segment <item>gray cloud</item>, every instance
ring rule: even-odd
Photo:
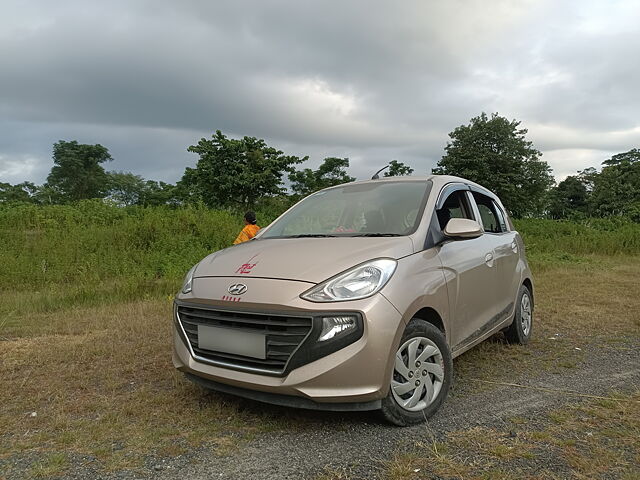
[[[571,170],[596,165],[612,152],[624,151],[640,144],[639,96],[640,66],[635,60],[640,33],[633,23],[640,11],[636,1],[607,3],[606,9],[598,2],[487,2],[467,0],[447,2],[309,2],[114,1],[104,5],[77,1],[59,5],[44,1],[27,3],[6,2],[0,28],[0,179],[43,181],[51,165],[51,144],[61,138],[106,145],[116,160],[107,168],[132,171],[146,177],[174,181],[197,159],[185,149],[217,128],[232,136],[258,136],[288,153],[311,156],[311,167],[330,154],[352,158],[352,173],[363,179],[393,157],[410,164],[420,173],[427,173],[441,156],[450,131],[482,111],[499,113],[522,121],[535,145],[546,153],[559,178]]]

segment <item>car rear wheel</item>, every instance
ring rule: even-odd
[[[512,324],[505,330],[505,336],[508,342],[513,343],[517,343],[523,345],[528,343],[530,339],[533,325],[533,303],[530,291],[527,286],[522,285],[518,295],[514,317]]]
[[[395,356],[395,363],[390,382],[389,394],[382,402],[382,412],[386,420],[396,425],[405,426],[422,422],[435,413],[444,401],[452,382],[453,370],[452,358],[445,338],[441,331],[433,325],[421,319],[413,319],[406,328]]]

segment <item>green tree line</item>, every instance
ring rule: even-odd
[[[218,130],[208,139],[204,138],[186,149],[199,157],[194,168],[187,167],[181,179],[175,184],[145,179],[130,172],[107,171],[104,166],[113,159],[106,147],[61,140],[53,145],[53,165],[45,183],[41,185],[25,182],[14,185],[0,182],[0,203],[63,204],[85,199],[100,198],[121,206],[140,205],[144,206],[163,205],[176,206],[196,203],[218,208],[255,208],[257,203],[280,202],[283,206],[323,188],[356,180],[348,174],[349,158],[326,157],[317,169],[297,168],[309,158],[290,155],[267,145],[264,140],[248,136],[238,139],[229,138]],[[483,113],[451,131],[444,153],[433,173],[460,176],[476,182],[494,191],[514,217],[574,218],[619,215],[640,221],[640,149],[634,148],[605,160],[600,171],[590,168],[568,177],[556,185],[549,166],[542,158],[541,154],[526,137],[527,131],[517,120],[510,120],[495,113],[490,115]],[[412,175],[414,169],[396,160],[390,160],[384,176]]]
[[[600,173],[594,167],[583,170],[574,176],[569,176],[552,189],[549,196],[549,216],[553,218],[563,218],[576,219],[593,216],[604,216],[617,215],[626,216],[640,223],[640,149],[635,148],[626,152],[617,154],[604,161]]]

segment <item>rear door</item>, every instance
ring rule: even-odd
[[[482,220],[482,224],[485,230],[485,237],[490,240],[493,250],[493,255],[497,273],[494,286],[496,303],[495,316],[490,322],[489,329],[503,321],[512,314],[518,283],[516,276],[516,271],[519,253],[516,238],[516,232],[510,230],[501,206],[491,197],[474,190],[473,195],[477,210]]]
[[[496,315],[496,291],[494,287],[498,275],[493,258],[493,238],[483,235],[477,238],[461,240],[448,240],[440,244],[438,248],[438,255],[442,263],[449,299],[451,326],[449,334],[450,344],[454,350],[473,340],[474,334],[491,320]],[[466,185],[449,185],[444,188],[438,201],[436,213],[438,218],[439,227],[442,231],[450,218],[466,218],[479,221],[473,207],[471,193]]]

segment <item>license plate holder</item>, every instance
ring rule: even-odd
[[[198,325],[198,348],[249,357],[266,360],[266,336],[263,334],[249,332],[226,328],[221,328],[203,325]]]

